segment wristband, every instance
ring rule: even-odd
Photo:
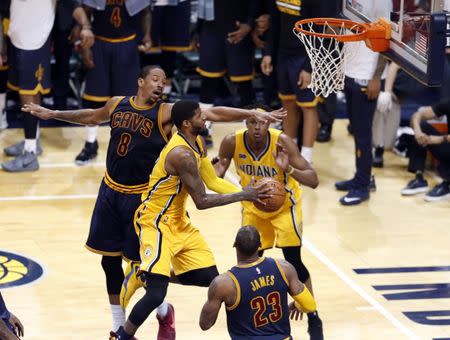
[[[287,170],[286,172],[285,170],[286,175],[290,176],[291,175],[294,173],[295,169],[293,166],[289,165],[288,169]]]

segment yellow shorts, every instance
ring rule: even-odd
[[[275,246],[279,248],[296,246],[300,246],[303,228],[301,203],[299,203],[285,209],[270,218],[262,218],[253,211],[244,208],[242,214],[242,225],[252,225],[256,227],[260,233],[261,238],[262,250],[272,248]]]
[[[157,224],[155,224],[156,218],[154,214],[144,212],[140,216],[136,212],[135,219],[135,228],[140,240],[140,256],[141,260],[140,269],[147,272],[166,276],[170,277],[171,266],[177,276],[178,275],[192,270],[215,266],[215,260],[211,250],[197,228],[194,227],[187,216],[178,217],[166,216],[162,216]]]

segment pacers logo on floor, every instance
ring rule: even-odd
[[[0,251],[0,289],[15,286],[27,284],[31,282],[36,280],[42,276],[43,272],[43,268],[39,264],[32,260],[22,256],[16,254]]]

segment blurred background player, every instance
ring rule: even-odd
[[[199,99],[202,108],[212,107],[217,94],[220,78],[228,75],[232,83],[236,85],[240,101],[238,106],[242,107],[253,102],[255,97],[252,81],[254,74],[253,62],[254,58],[254,46],[250,35],[255,21],[255,2],[260,0],[212,0],[210,1],[199,2],[198,9],[199,60],[197,70],[201,77],[201,83]],[[209,134],[204,135],[208,147],[213,144]]]
[[[226,307],[228,331],[232,340],[252,340],[263,339],[280,340],[291,339],[289,316],[298,318],[298,311],[309,313],[316,311],[316,305],[314,299],[306,286],[301,283],[293,266],[286,261],[260,257],[257,250],[261,247],[259,231],[253,226],[243,226],[238,231],[233,245],[236,249],[237,266],[232,267],[229,271],[216,277],[211,284],[208,291],[208,299],[202,309],[199,323],[202,330],[209,330],[215,323],[223,302]],[[294,297],[295,302],[288,306],[287,295]]]
[[[128,1],[118,0],[113,1],[95,0],[84,0],[82,1],[92,18],[92,25],[95,36],[95,43],[92,48],[86,48],[82,50],[83,62],[86,69],[86,84],[83,96],[83,107],[95,109],[101,107],[113,96],[123,95],[130,96],[136,93],[136,79],[139,73],[140,65],[138,46],[140,42],[139,49],[144,52],[149,51],[151,46],[149,0]],[[98,126],[87,127],[87,139],[83,148],[74,160],[77,165],[85,165],[97,156],[98,146],[97,138]],[[139,37],[143,38],[141,42],[137,41]]]
[[[322,16],[322,5],[320,1],[305,3],[299,0],[284,0],[278,1],[272,0],[270,10],[270,23],[267,44],[261,64],[261,71],[266,75],[270,75],[273,70],[272,60],[277,60],[276,64],[278,80],[278,93],[284,107],[289,114],[283,124],[283,131],[297,143],[297,133],[300,120],[300,109],[302,113],[303,129],[301,148],[301,154],[311,164],[313,157],[313,146],[318,132],[318,117],[317,108],[318,98],[306,87],[310,84],[311,70],[311,65],[305,49],[292,32],[295,22],[302,19]]]
[[[9,16],[9,10],[5,0],[0,6],[0,34],[4,39],[0,39],[0,132],[8,127],[7,117],[5,108],[6,104],[6,88],[8,71],[7,58],[7,33],[9,20],[7,19]]]
[[[269,249],[275,246],[281,248],[285,259],[294,266],[301,281],[312,291],[312,284],[309,272],[302,260],[301,253],[301,237],[303,229],[303,224],[301,204],[301,184],[314,188],[318,186],[318,178],[316,173],[309,164],[300,154],[297,146],[290,137],[278,130],[270,129],[268,123],[257,122],[253,119],[246,119],[247,129],[240,130],[225,137],[221,144],[218,157],[215,167],[219,177],[224,177],[232,159],[242,186],[248,185],[252,179],[258,180],[266,176],[274,178],[285,185],[287,196],[283,207],[275,212],[264,212],[258,209],[250,202],[242,202],[242,225],[255,225],[261,234],[261,256],[265,249]],[[317,312],[308,314],[308,330],[312,340],[323,339],[322,323]]]
[[[8,35],[11,43],[10,49],[8,84],[9,88],[19,92],[21,104],[40,103],[41,95],[50,93],[50,83],[51,31],[54,24],[56,0],[30,0],[25,2],[20,0],[11,0],[10,11],[10,20]],[[24,128],[25,140],[5,149],[5,154],[17,157],[10,161],[3,163],[2,167],[5,171],[12,172],[33,171],[39,169],[37,153],[38,118],[24,112]],[[82,45],[89,48],[93,42],[93,37],[88,20],[84,11],[75,0],[60,0],[67,6],[71,7],[73,17],[82,26],[81,35]]]
[[[190,101],[179,101],[173,105],[171,117],[178,130],[161,153],[150,176],[148,190],[142,195],[143,201],[135,215],[135,229],[139,236],[141,261],[139,274],[145,283],[146,294],[135,304],[124,326],[118,330],[116,340],[129,340],[149,315],[164,300],[172,270],[178,283],[187,285],[208,286],[218,273],[213,254],[199,231],[191,223],[186,210],[186,200],[190,195],[199,210],[224,205],[243,200],[250,200],[254,201],[267,197],[267,186],[263,185],[244,188],[242,192],[237,188],[233,189],[234,194],[206,194],[200,170],[205,162],[214,176],[214,170],[206,157],[199,133],[205,126],[206,114],[202,112],[198,104]]]
[[[152,50],[158,47],[161,51],[161,60],[160,64],[166,73],[167,79],[164,89],[164,94],[170,96],[172,89],[172,80],[176,66],[177,53],[192,50],[190,28],[191,10],[191,0],[156,0],[153,5],[152,12],[151,28]]]
[[[0,293],[0,339],[5,340],[16,340],[20,337],[24,336],[24,327],[20,321],[13,313],[9,312],[3,299],[1,292]]]

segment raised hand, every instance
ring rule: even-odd
[[[29,103],[31,104],[24,104],[22,108],[21,109],[22,111],[27,112],[41,119],[46,120],[53,118],[54,111],[33,103]]]
[[[288,152],[285,146],[278,142],[277,145],[277,150],[273,154],[275,161],[278,166],[279,167],[285,171],[287,171],[289,167],[289,159]]]
[[[286,117],[287,113],[287,111],[282,108],[269,112],[262,111],[258,110],[254,110],[254,118],[258,121],[263,123],[270,122],[268,123],[280,122]]]

